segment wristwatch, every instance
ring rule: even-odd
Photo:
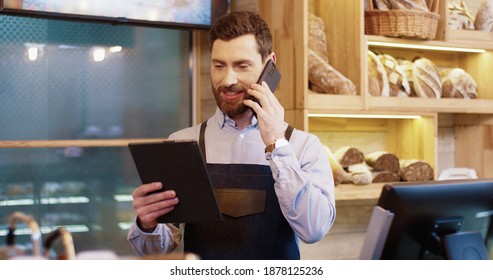
[[[265,147],[265,152],[271,152],[276,148],[277,148],[288,145],[289,144],[287,140],[283,137],[278,139],[277,139],[272,142],[272,143]]]

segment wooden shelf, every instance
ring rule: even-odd
[[[364,200],[377,201],[379,197],[384,184],[355,185],[349,184],[342,184],[335,187],[335,191],[336,201],[339,202],[345,201]]]
[[[415,113],[426,112],[449,113],[468,113],[489,114],[493,114],[493,100],[487,99],[460,99],[446,98],[436,99],[418,98],[376,97],[370,97],[368,100],[368,108],[371,110],[396,111],[417,112]]]
[[[361,96],[336,95],[330,94],[316,93],[309,90],[306,96],[306,109],[311,110],[331,110],[332,112],[341,110],[348,111],[359,111],[364,109],[365,107],[364,101]]]
[[[330,111],[331,113],[356,111],[357,112],[365,111],[380,112],[406,112],[410,113],[414,112],[418,114],[425,113],[463,113],[486,114],[493,114],[493,99],[458,99],[450,98],[432,99],[412,97],[408,98],[388,97],[376,97],[368,96],[364,98],[361,96],[346,96],[317,93],[310,91],[307,95],[307,102],[306,109],[310,111]]]
[[[388,43],[407,45],[417,45],[427,47],[433,47],[456,48],[493,50],[493,33],[489,32],[470,30],[451,30],[447,33],[450,34],[446,41],[440,40],[416,40],[381,36],[371,35],[365,35],[367,42]],[[457,52],[461,52],[459,49]]]
[[[446,40],[447,46],[453,46],[475,48],[480,48],[488,50],[493,50],[493,32],[480,31],[476,30],[447,30],[447,36]]]

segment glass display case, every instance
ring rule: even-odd
[[[0,241],[3,246],[8,230],[7,217],[16,210],[35,217],[43,236],[61,226],[67,228],[73,236],[76,251],[108,249],[120,255],[133,254],[126,238],[127,230],[134,217],[131,194],[140,181],[127,147],[127,142],[145,139],[163,139],[176,130],[189,126],[192,122],[192,99],[190,55],[192,50],[192,31],[151,28],[5,16],[0,15],[1,32],[0,65],[0,160]],[[27,254],[30,249],[30,229],[20,223],[15,230],[16,245],[25,247]]]

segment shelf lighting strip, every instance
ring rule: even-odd
[[[422,116],[416,115],[384,115],[378,114],[380,115],[366,114],[319,114],[311,113],[313,114],[308,114],[308,117],[337,118],[359,118],[386,119],[420,119],[421,117]]]
[[[415,49],[430,50],[443,51],[460,52],[479,53],[483,53],[487,51],[483,49],[470,48],[454,47],[440,46],[424,45],[416,44],[398,43],[384,42],[368,41],[368,45],[370,46],[391,47],[398,48]]]
[[[85,225],[75,224],[73,225],[64,225],[50,226],[46,226],[40,227],[40,230],[42,234],[46,234],[51,232],[59,227],[63,227],[67,229],[70,233],[75,233],[88,232],[91,230]],[[32,233],[31,229],[27,228],[19,228],[15,230],[15,235],[31,235]],[[9,230],[7,229],[1,229],[0,232],[0,236],[5,236],[7,235]]]
[[[70,204],[89,203],[90,199],[86,197],[82,196],[74,196],[72,197],[56,197],[40,198],[39,203],[44,205],[49,204]],[[13,199],[9,200],[0,200],[0,206],[17,206],[34,205],[38,203],[38,200],[32,199]]]

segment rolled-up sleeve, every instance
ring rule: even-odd
[[[312,243],[320,241],[328,232],[334,223],[336,215],[335,202],[334,182],[329,160],[325,150],[316,136],[310,135],[301,143],[298,141],[297,145],[301,144],[301,148],[296,153],[290,145],[277,148],[271,153],[267,153],[266,157],[270,164],[275,182],[275,191],[277,195],[281,209],[285,217],[299,238],[306,243]]]

